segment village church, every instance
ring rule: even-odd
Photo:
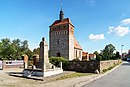
[[[62,9],[61,10],[59,16],[59,20],[54,21],[54,23],[50,26],[49,37],[50,44],[49,45],[49,56],[52,57],[63,57],[69,60],[70,61],[77,58],[81,60],[82,60],[82,49],[79,43],[74,36],[74,26],[71,22],[69,18],[64,18],[64,13]]]

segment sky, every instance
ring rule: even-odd
[[[65,18],[70,18],[71,21],[75,27],[75,31],[74,31],[76,39],[77,39],[83,49],[83,51],[88,51],[86,52],[92,53],[95,51],[99,52],[104,49],[105,46],[109,44],[113,44],[116,48],[117,51],[121,51],[121,46],[124,45],[122,48],[123,48],[123,52],[127,52],[130,48],[130,4],[129,6],[130,0],[62,0],[62,8],[64,12]],[[32,50],[38,47],[42,37],[45,37],[49,45],[49,27],[54,21],[59,19],[59,14],[61,7],[61,0],[0,0],[0,39],[6,38],[10,38],[11,40],[19,38],[21,41],[28,40],[29,44],[29,48]]]

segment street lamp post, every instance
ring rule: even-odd
[[[121,45],[121,58],[123,61],[123,46],[125,45]]]

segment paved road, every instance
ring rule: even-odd
[[[107,75],[102,77],[102,78],[99,79],[90,83],[83,87],[130,87],[130,63],[128,62],[123,62],[123,64],[119,67],[117,68],[113,71]]]

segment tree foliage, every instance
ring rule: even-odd
[[[39,47],[33,50],[34,55],[35,54],[38,54],[38,56],[40,52],[40,48]]]
[[[100,54],[96,51],[92,54],[95,54],[96,56],[96,60],[100,60],[101,58]]]
[[[114,56],[114,52],[116,49],[114,48],[116,47],[111,44],[107,44],[109,45],[106,45],[102,52],[104,60],[109,60],[113,58]]]
[[[15,39],[11,41],[9,38],[3,38],[5,39],[1,39],[0,46],[0,59],[5,60],[12,60],[21,59],[21,57],[24,53],[25,54],[29,55],[30,58],[32,56],[32,52],[31,51],[28,47],[28,41],[27,40],[23,41],[22,41],[19,39]]]
[[[49,58],[50,62],[56,66],[58,66],[60,63],[61,61],[63,65],[63,67],[67,65],[69,63],[68,60],[62,57],[53,57]]]
[[[115,55],[114,51],[117,50],[114,48],[116,47],[111,44],[107,44],[109,45],[106,45],[104,49],[100,51],[102,52],[99,53],[96,51],[93,53],[96,54],[96,60],[113,60],[121,58],[120,57],[120,55],[118,51]]]
[[[120,53],[118,52],[116,52],[116,54],[115,58],[117,59],[121,59]]]

